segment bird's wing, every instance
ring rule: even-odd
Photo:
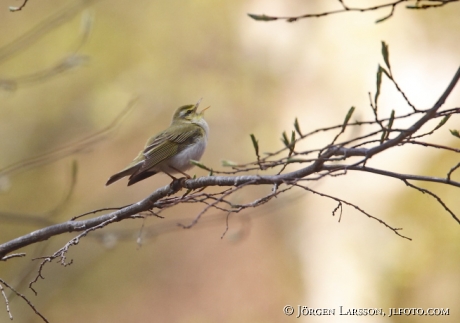
[[[159,134],[148,142],[143,151],[144,160],[145,160],[141,168],[135,173],[139,173],[157,165],[164,160],[173,156],[181,150],[177,144],[183,144],[188,142],[192,143],[203,130],[199,126],[191,128],[188,124],[186,127],[186,132],[179,129],[173,133],[166,131]]]

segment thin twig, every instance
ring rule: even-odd
[[[450,210],[447,206],[442,200],[442,199],[432,192],[426,189],[421,188],[415,185],[410,183],[406,180],[403,180],[403,181],[406,185],[415,189],[425,194],[425,193],[431,196],[436,199],[439,204],[449,213],[456,222],[460,224],[460,219],[454,214],[452,210]]]
[[[41,318],[44,322],[49,323],[49,322],[35,307],[29,300],[29,299],[22,294],[17,291],[7,283],[3,280],[0,277],[0,283],[4,285],[10,289],[11,291],[24,300],[35,313],[36,314]],[[10,318],[12,316],[10,312],[8,310],[8,313],[10,314]],[[3,294],[3,290],[2,288],[2,292]]]
[[[412,239],[408,237],[403,235],[399,232],[403,228],[396,228],[389,225],[384,221],[374,216],[373,216],[355,204],[336,197],[323,193],[317,191],[310,188],[306,186],[295,183],[294,185],[308,191],[321,196],[326,197],[335,201],[339,203],[342,203],[350,206],[356,209],[357,210],[361,213],[372,219],[377,221],[385,226],[395,233],[397,235],[403,238],[411,241]],[[337,206],[332,213],[334,214],[337,209]],[[341,216],[339,219],[340,220]]]
[[[406,9],[427,9],[441,7],[450,3],[460,1],[458,0],[440,0],[439,2],[432,4],[428,3],[424,4],[419,4],[420,0],[396,0],[392,2],[374,6],[366,7],[350,7],[345,5],[343,0],[338,0],[342,7],[341,9],[332,10],[319,13],[305,14],[297,16],[271,16],[263,14],[248,14],[248,16],[257,21],[267,21],[284,20],[288,22],[295,22],[301,19],[314,18],[318,18],[326,16],[348,12],[363,12],[378,11],[382,9],[390,8],[390,13],[375,21],[378,23],[385,21],[393,16],[397,6],[403,3],[410,2],[416,3],[411,6],[407,4]],[[431,2],[431,0],[427,0],[425,1]]]

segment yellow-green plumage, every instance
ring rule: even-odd
[[[128,186],[153,175],[159,172],[163,172],[172,177],[171,174],[179,172],[182,173],[193,166],[190,162],[191,159],[196,160],[200,159],[206,146],[209,129],[207,124],[203,117],[203,113],[206,109],[198,113],[196,111],[201,100],[195,105],[186,105],[177,109],[173,117],[171,125],[165,130],[154,136],[147,141],[145,147],[133,161],[126,168],[110,177],[106,184],[106,186],[124,177],[130,175],[129,179]]]

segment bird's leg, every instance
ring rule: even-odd
[[[191,179],[191,176],[187,174],[184,172],[183,172],[176,168],[171,166],[169,166],[169,167],[179,173],[180,173],[185,176],[186,179]]]
[[[172,179],[172,182],[170,184],[170,188],[171,192],[167,195],[171,195],[179,191],[183,186],[183,182],[184,178],[177,178],[167,172],[163,171],[166,174]],[[175,168],[172,169],[176,170]],[[180,173],[182,173],[181,171]]]
[[[183,186],[182,187],[182,182],[183,178],[179,179],[175,179],[171,182],[169,186],[170,190],[168,193],[168,196],[172,195],[176,193],[181,190]]]
[[[170,177],[173,181],[176,180],[177,180],[177,178],[167,172],[163,171],[164,173]]]

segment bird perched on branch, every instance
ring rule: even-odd
[[[165,173],[174,180],[176,179],[172,174],[178,173],[182,174],[189,179],[190,176],[184,172],[193,166],[189,160],[199,160],[203,154],[207,144],[207,140],[209,129],[208,125],[204,119],[204,111],[210,107],[207,107],[198,114],[197,109],[201,101],[201,99],[194,105],[185,105],[178,108],[174,113],[171,124],[168,128],[149,139],[144,148],[139,154],[126,168],[110,177],[106,184],[109,185],[125,176],[129,176],[128,186],[161,172]]]

